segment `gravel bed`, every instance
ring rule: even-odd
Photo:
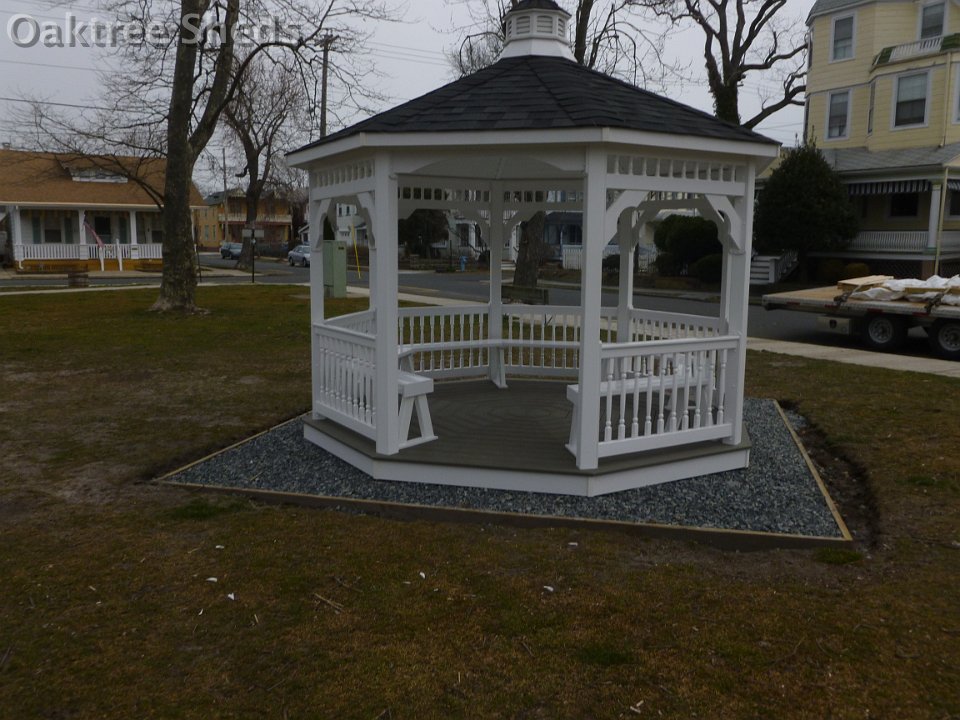
[[[568,496],[375,480],[304,439],[302,421],[294,420],[170,477],[167,482],[310,494],[321,496],[530,514],[710,528],[745,530],[825,537],[841,537],[840,531],[817,484],[772,400],[746,399],[744,420],[753,444],[749,469],[719,473],[596,497]]]

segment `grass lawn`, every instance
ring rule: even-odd
[[[246,500],[156,486],[149,478],[308,409],[308,301],[302,289],[259,287],[201,288],[198,301],[212,313],[184,319],[148,315],[155,290],[0,298],[0,718],[682,718],[952,718],[960,713],[960,381],[764,354],[750,354],[747,392],[792,404],[815,425],[817,455],[837,485],[840,508],[861,538],[857,551],[727,553],[703,547],[595,532],[392,521],[337,512],[257,505]],[[356,307],[345,302],[327,304],[341,313]]]

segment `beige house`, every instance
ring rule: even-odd
[[[0,154],[0,255],[21,271],[54,272],[71,269],[118,270],[157,268],[162,259],[163,225],[158,199],[164,183],[166,164],[163,159],[123,157],[86,157],[75,155],[1,149]],[[202,201],[191,183],[192,205]]]
[[[247,202],[245,192],[240,189],[232,189],[225,195],[222,191],[206,196],[204,207],[194,210],[194,222],[197,241],[202,249],[212,250],[227,242],[243,242],[243,231],[247,225]],[[273,192],[265,192],[259,203],[257,218],[257,228],[264,231],[263,238],[258,240],[260,245],[288,247],[292,231],[292,210],[290,201]]]
[[[806,113],[806,136],[820,147],[847,184],[861,215],[861,232],[845,252],[820,254],[867,262],[871,271],[906,276],[950,275],[960,272],[960,0],[817,0],[809,16],[810,56]]]

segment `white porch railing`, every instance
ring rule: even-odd
[[[14,244],[14,260],[19,263],[24,261],[71,260],[81,260],[120,259],[124,260],[147,259],[162,259],[162,244],[157,243],[141,244],[106,244],[102,247],[95,244],[71,244],[50,243],[46,244]]]
[[[371,439],[375,439],[376,432],[375,381],[375,336],[327,325],[314,325],[315,350],[314,365],[315,369],[313,395],[315,412]]]
[[[731,415],[726,390],[726,372],[729,354],[737,349],[740,340],[732,335],[693,340],[674,340],[621,344],[603,344],[601,350],[601,429],[598,456],[605,457],[732,437],[734,428],[728,419]]]
[[[864,251],[909,252],[921,252],[927,248],[929,236],[928,231],[865,231],[859,233],[848,246],[847,250]]]
[[[796,267],[798,260],[798,251],[789,251],[778,255],[757,255],[751,260],[750,285],[762,285],[776,283]]]
[[[939,36],[905,44],[899,45],[893,48],[890,54],[888,62],[892,62],[939,53],[941,49],[943,38]]]
[[[715,337],[720,333],[720,318],[676,313],[660,312],[634,308],[631,312],[631,331],[630,336],[632,342]]]
[[[376,334],[376,328],[375,313],[372,309],[359,312],[326,319],[326,325],[349,330],[360,333],[372,336]]]

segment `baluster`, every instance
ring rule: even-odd
[[[604,432],[604,441],[608,442],[612,440],[612,402],[613,398],[614,358],[609,358],[606,362],[607,371],[605,377],[607,384],[607,389],[605,393],[606,406],[606,414]]]
[[[703,400],[703,388],[705,365],[705,357],[706,353],[703,351],[696,352],[697,364],[695,369],[696,375],[696,390],[693,427],[698,430],[701,426],[701,411]]]
[[[678,368],[678,353],[674,353],[671,359],[672,369],[671,377],[672,389],[670,395],[669,432],[676,432],[678,428],[677,417],[677,397],[679,393],[679,375],[683,368]]]
[[[727,349],[720,349],[718,352],[720,356],[720,369],[718,383],[717,424],[724,424],[724,418],[726,386],[726,377]]]
[[[639,406],[640,380],[642,376],[642,356],[634,356],[631,358],[633,387],[632,396],[632,413],[630,435],[631,438],[636,438],[639,433]]]
[[[619,376],[621,385],[620,390],[620,396],[619,419],[617,433],[617,437],[621,440],[625,438],[625,423],[627,408],[626,409],[627,387],[626,381],[627,379],[627,370],[629,358],[619,358],[620,370]]]
[[[659,380],[657,392],[658,396],[658,405],[657,434],[662,434],[664,430],[664,392],[666,380],[666,372],[667,364],[666,355],[661,354],[659,358],[659,366],[657,370]]]
[[[682,408],[681,429],[687,431],[690,427],[690,412],[689,408],[690,404],[690,391],[692,376],[695,369],[693,365],[694,352],[686,352],[683,356],[685,365],[683,369],[684,395]]]

